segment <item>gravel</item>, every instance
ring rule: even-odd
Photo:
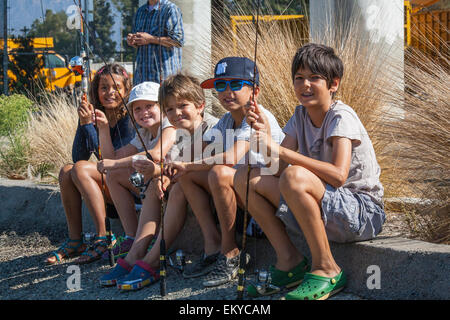
[[[144,288],[134,292],[120,292],[114,287],[104,288],[99,285],[98,279],[111,268],[107,262],[99,261],[89,264],[80,266],[80,285],[78,289],[69,289],[68,284],[73,284],[73,274],[70,270],[74,260],[65,260],[61,263],[49,266],[44,263],[50,252],[56,249],[60,243],[52,243],[47,236],[37,233],[19,235],[13,231],[4,231],[0,236],[0,300],[232,300],[236,298],[236,292],[237,280],[224,285],[212,288],[204,288],[201,283],[201,279],[184,279],[177,270],[169,267],[167,279],[167,295],[161,298],[159,283]],[[361,300],[362,298],[354,295],[344,291],[331,298],[335,300]],[[272,299],[279,300],[284,294],[278,294],[270,297],[262,298],[257,300]],[[196,257],[187,256],[188,263]]]

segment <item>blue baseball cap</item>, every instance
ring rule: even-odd
[[[209,89],[214,88],[214,81],[220,79],[239,79],[246,80],[251,82],[255,81],[255,84],[259,86],[259,73],[258,69],[253,61],[245,57],[227,57],[222,59],[216,64],[215,68],[214,77],[204,81],[201,83],[201,87],[205,89]],[[254,74],[256,69],[256,76]]]

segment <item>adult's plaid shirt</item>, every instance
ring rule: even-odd
[[[132,33],[145,32],[158,37],[169,37],[177,42],[182,46],[184,42],[184,34],[181,10],[174,4],[167,0],[160,0],[160,5],[157,4],[152,8],[147,4],[140,7],[136,14]],[[136,68],[133,78],[134,86],[145,81],[151,81],[159,83],[160,79],[160,69],[162,69],[162,80],[166,79],[170,75],[181,71],[182,63],[182,49],[176,47],[168,48],[161,45],[161,53],[162,57],[160,60],[160,48],[159,44],[148,44],[150,45],[139,46],[137,50],[136,63]],[[162,67],[159,66],[161,61]]]

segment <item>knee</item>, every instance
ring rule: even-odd
[[[90,163],[87,161],[82,160],[75,163],[71,171],[71,176],[73,181],[79,181],[88,176],[88,168],[91,167],[91,163]]]
[[[244,195],[246,191],[247,182],[248,174],[248,168],[247,166],[243,166],[237,170],[234,176],[233,182],[234,184],[235,189],[238,190],[238,191],[240,195]],[[256,190],[256,186],[260,176],[260,170],[256,168],[255,169],[251,169],[249,180],[249,192],[257,191]]]
[[[296,192],[301,193],[306,192],[308,184],[308,177],[310,173],[309,170],[299,166],[291,166],[286,168],[280,177],[279,185],[281,193],[283,193],[295,190]]]
[[[185,200],[184,192],[183,191],[179,183],[175,183],[171,189],[169,195],[169,202],[171,202],[176,201],[177,202]]]
[[[233,181],[234,171],[232,175],[229,167],[222,165],[216,165],[209,171],[208,176],[208,180],[209,186],[213,189],[217,187],[221,187],[229,184],[230,181]]]
[[[248,168],[243,166],[237,170],[233,178],[233,183],[235,187],[239,194],[243,194],[243,192],[245,192],[246,183]]]
[[[182,188],[184,188],[189,185],[192,181],[192,176],[196,173],[194,172],[187,172],[187,173],[178,178],[177,181]]]
[[[58,178],[60,186],[62,186],[68,183],[71,183],[72,181],[71,177],[71,173],[73,166],[73,165],[69,164],[71,165],[66,165],[60,169],[59,175]]]

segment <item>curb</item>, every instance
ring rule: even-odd
[[[363,242],[347,244],[330,243],[331,249],[336,261],[347,274],[348,278],[347,291],[368,299],[388,300],[393,299],[450,299],[450,246],[397,237],[386,237],[382,234],[375,239]],[[64,212],[60,199],[59,188],[55,186],[36,184],[30,181],[9,180],[0,178],[0,232],[13,231],[20,235],[36,232],[47,235],[51,241],[58,242],[66,236],[67,230]],[[181,248],[188,253],[199,254],[203,246],[203,240],[200,229],[194,217],[189,214],[184,228],[172,247]],[[267,239],[248,238],[247,251],[252,257],[251,267],[255,269],[264,268],[275,262],[274,251]],[[303,236],[291,235],[293,243],[310,259],[309,250]],[[84,232],[94,232],[93,224],[85,207],[83,213]],[[112,224],[114,232],[120,232],[121,226],[117,219]]]

